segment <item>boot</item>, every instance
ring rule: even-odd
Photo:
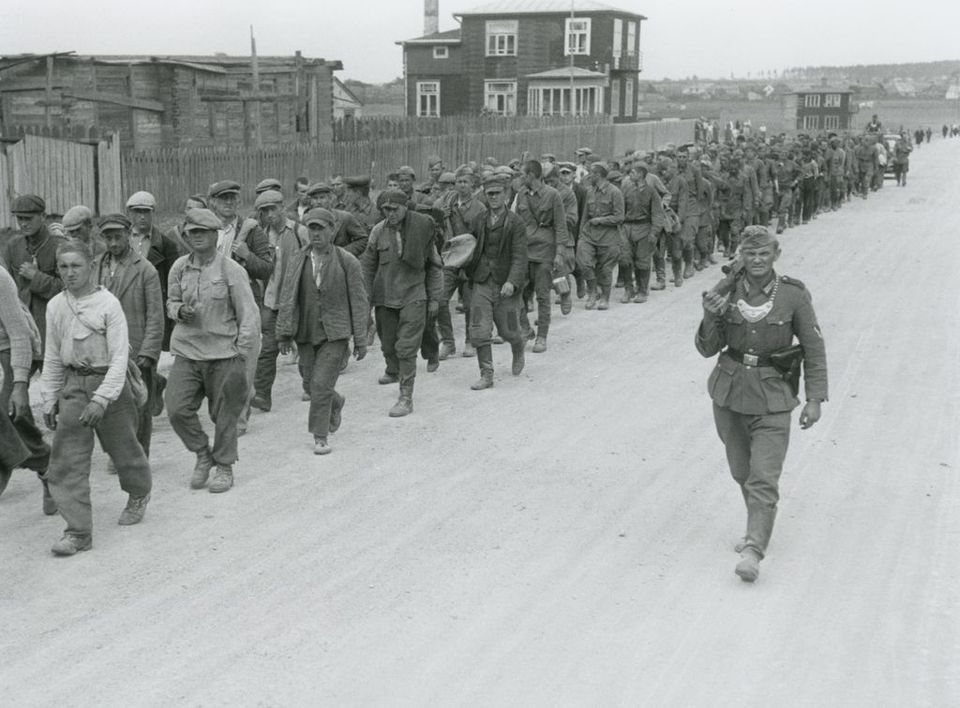
[[[538,336],[536,339],[532,349],[533,353],[543,353],[547,351],[546,336]]]
[[[51,551],[54,555],[65,556],[71,556],[76,554],[77,552],[89,550],[92,546],[92,540],[90,536],[81,536],[70,534],[65,534],[59,541],[52,546]]]
[[[388,372],[382,375],[378,380],[378,384],[383,385],[387,385],[399,382],[399,376]]]
[[[693,277],[696,271],[694,267],[692,257],[686,256],[683,258],[685,265],[683,272],[683,277],[686,279]]]
[[[679,260],[675,260],[671,262],[673,278],[674,283],[675,287],[681,287],[684,281],[682,273],[682,264]]]
[[[43,490],[42,510],[44,515],[51,516],[55,515],[59,512],[56,503],[51,495],[47,481],[41,478]]]
[[[490,344],[477,347],[476,351],[480,370],[480,377],[478,381],[471,385],[471,389],[477,391],[494,387],[492,348]]]
[[[337,398],[332,402],[329,424],[329,433],[335,433],[340,428],[342,421],[342,411],[345,404],[345,396],[337,394]]]
[[[741,555],[741,559],[736,566],[735,572],[743,582],[753,583],[759,578],[759,564],[761,557],[753,548],[747,547]]]
[[[785,231],[784,218],[782,215],[778,218],[776,232],[777,234],[781,234]]]
[[[456,355],[456,348],[454,342],[443,342],[439,353],[438,358],[441,361],[447,360],[451,356]]]
[[[650,290],[664,290],[666,287],[666,283],[665,274],[658,273],[656,283],[650,286]]]
[[[587,298],[586,302],[584,306],[586,310],[593,310],[596,308],[597,300],[595,289],[596,288],[592,286],[588,286]]]
[[[210,471],[214,465],[214,461],[209,446],[196,453],[196,464],[190,482],[191,489],[202,489],[206,484],[208,480]]]
[[[524,347],[525,343],[522,340],[515,343],[511,343],[512,355],[512,362],[511,371],[514,376],[519,376],[522,372],[525,364],[524,351]]]
[[[118,525],[133,525],[139,523],[143,518],[146,507],[150,499],[150,493],[143,496],[137,497],[129,495],[127,503],[118,520]]]
[[[572,310],[572,297],[570,292],[565,292],[560,297],[560,303],[561,311],[562,315],[569,315]]]
[[[396,404],[391,409],[388,414],[391,417],[403,417],[413,412],[412,396],[413,390],[413,381],[409,381],[400,383],[400,395]]]
[[[476,350],[470,342],[465,342],[463,351],[462,352],[462,357],[469,358],[476,356]]]
[[[651,272],[648,270],[636,270],[635,273],[636,291],[633,300],[634,303],[643,303],[647,301],[647,296],[649,289],[649,283]]]
[[[634,288],[629,285],[625,287],[624,292],[620,300],[621,304],[626,304],[630,303],[633,299],[634,295],[636,294]]]
[[[208,489],[212,493],[223,493],[231,489],[234,483],[232,465],[228,464],[217,464],[216,471]]]

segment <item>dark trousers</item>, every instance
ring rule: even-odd
[[[802,222],[808,222],[815,213],[817,205],[817,187],[815,178],[803,178],[801,185],[801,190]]]
[[[619,258],[619,233],[616,237],[599,244],[582,238],[577,247],[576,259],[589,289],[599,287],[603,297],[609,298],[612,281],[612,272]]]
[[[625,223],[623,229],[625,237],[626,254],[621,254],[620,266],[624,271],[624,281],[626,286],[633,282],[635,291],[643,294],[647,293],[653,255],[657,249],[653,226],[649,223]]]
[[[319,344],[313,344],[309,342],[298,342],[298,350],[300,354],[299,365],[304,379],[309,381],[310,395],[310,404],[308,416],[308,429],[314,436],[326,438],[329,432],[331,410],[333,401],[342,398],[335,388],[344,360],[349,354],[349,339],[342,339],[334,341],[325,341]]]
[[[420,344],[420,352],[423,359],[427,361],[437,361],[439,357],[439,348],[441,341],[441,336],[438,330],[438,317],[431,317],[425,313],[424,326]],[[423,307],[426,308],[425,302]]]
[[[509,297],[504,297],[500,294],[501,286],[489,278],[481,283],[474,283],[471,301],[471,317],[469,334],[471,342],[476,348],[492,344],[494,323],[501,338],[513,344],[520,344],[523,340],[520,320],[522,304],[522,296],[520,291],[516,291]]]
[[[146,456],[149,457],[152,434],[153,406],[157,394],[154,385],[154,376],[160,376],[153,366],[140,367],[141,376],[149,394],[146,404],[138,410],[138,416],[136,436]]]
[[[551,321],[551,297],[553,274],[552,263],[544,263],[528,261],[528,278],[525,290],[525,296],[528,291],[536,297],[537,303],[537,337],[547,338]],[[527,298],[522,296],[521,301],[523,309],[523,320],[521,324],[523,331],[531,331],[528,316]]]
[[[217,464],[231,465],[238,459],[237,424],[248,394],[247,376],[243,357],[205,361],[176,356],[169,375],[165,395],[166,407],[172,427],[190,452],[199,452],[209,447],[209,438],[200,421],[197,413],[204,396],[208,401],[208,412],[215,426],[212,456]]]
[[[381,342],[381,348],[386,364],[386,373],[399,377],[401,385],[408,381],[412,384],[416,373],[416,357],[418,348],[421,344],[424,329],[426,325],[426,302],[417,301],[400,308],[393,308],[382,306],[375,306],[375,318],[378,336]]]
[[[466,327],[469,331],[469,314],[470,288],[468,282],[461,280],[458,269],[443,269],[443,298],[439,304],[438,319],[437,319],[441,343],[455,344],[452,319],[450,311],[450,302],[457,289],[461,290],[466,318]]]
[[[103,417],[94,429],[81,424],[79,418],[103,380],[103,374],[82,375],[67,368],[62,391],[58,400],[59,411],[47,478],[50,493],[61,515],[67,523],[66,533],[78,536],[91,536],[93,526],[89,479],[95,431],[104,450],[114,462],[121,488],[133,497],[147,495],[153,487],[148,459],[135,436],[139,413],[128,387],[124,387],[118,399],[107,406]]]
[[[277,360],[279,353],[279,346],[276,339],[276,328],[277,310],[264,307],[261,310],[261,347],[257,362],[254,380],[254,394],[265,401],[268,405],[272,403],[272,387],[275,381],[277,372]]]
[[[13,374],[10,362],[10,351],[0,351],[0,367],[2,367],[2,387],[0,387],[0,493],[2,493],[13,469],[21,467],[31,469],[41,474],[45,473],[49,464],[50,448],[44,441],[42,433],[34,422],[32,412],[28,409],[23,417],[14,420],[7,414],[10,396],[13,388]]]

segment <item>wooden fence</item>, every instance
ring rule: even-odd
[[[371,140],[390,140],[415,137],[430,137],[468,133],[506,133],[525,130],[579,126],[610,125],[613,121],[611,117],[603,115],[556,117],[478,115],[429,118],[416,118],[401,116],[377,117],[347,117],[333,121],[333,142],[353,142]]]
[[[166,217],[180,210],[186,197],[196,193],[206,193],[212,182],[231,178],[243,184],[242,198],[245,204],[252,204],[254,186],[263,179],[270,177],[281,180],[286,194],[292,195],[296,178],[304,175],[311,181],[327,180],[333,174],[370,174],[377,189],[385,184],[387,174],[404,164],[413,167],[419,177],[426,174],[428,156],[439,155],[451,167],[473,160],[481,161],[490,156],[502,164],[527,152],[535,157],[549,151],[561,159],[571,159],[577,147],[588,146],[596,153],[605,156],[621,154],[630,148],[653,149],[667,142],[692,142],[694,121],[670,121],[661,123],[573,125],[499,133],[459,133],[450,135],[326,144],[294,144],[255,152],[238,147],[169,149],[125,154],[123,158],[124,195],[140,190],[150,191],[157,199],[160,212]]]
[[[123,207],[119,142],[115,133],[105,140],[63,140],[27,134],[14,142],[6,138],[0,147],[0,227],[15,226],[15,220],[10,212],[10,204],[16,196],[30,193],[39,195],[46,200],[48,214],[62,214],[72,206],[84,204],[100,214],[119,210]]]

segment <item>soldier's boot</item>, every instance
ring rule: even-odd
[[[462,357],[469,358],[476,356],[476,351],[472,344],[468,341],[465,341],[464,348],[461,355]]]
[[[685,253],[683,257],[684,268],[683,275],[684,278],[689,278],[693,277],[696,271],[693,262],[694,258],[693,254],[687,254]]]
[[[400,382],[400,392],[398,400],[388,413],[389,417],[403,417],[413,412],[412,394],[413,394],[414,383],[411,378],[410,380]]]
[[[522,339],[517,341],[511,342],[512,358],[511,372],[514,376],[518,376],[522,373],[525,363],[525,343]]]
[[[561,294],[560,299],[561,313],[564,315],[569,315],[572,310],[572,296],[570,292],[565,293]]]
[[[632,302],[637,303],[642,303],[646,302],[648,297],[650,276],[651,274],[650,270],[636,270],[635,274],[637,286],[636,292]]]
[[[544,353],[547,349],[547,338],[549,331],[549,324],[543,324],[542,321],[537,330],[537,335],[532,350],[535,353]]]
[[[234,481],[232,465],[228,464],[220,464],[218,463],[213,477],[208,488],[209,493],[223,493],[228,491],[234,486]]]
[[[636,292],[632,286],[628,285],[624,288],[624,292],[620,300],[621,304],[626,304],[631,303],[636,293]]]
[[[748,509],[747,532],[740,560],[735,569],[736,574],[745,582],[753,582],[759,577],[759,563],[764,557],[771,536],[776,514],[776,508],[766,504],[748,503]]]
[[[596,286],[594,282],[587,282],[585,286],[586,302],[584,306],[586,310],[591,310],[595,309],[597,302],[597,297]]]
[[[609,307],[609,302],[611,293],[611,289],[609,286],[602,288],[598,299],[596,309],[599,310],[607,310]]]
[[[785,229],[785,215],[781,213],[778,217],[776,232],[778,234],[782,234]]]
[[[0,496],[7,486],[10,479],[12,475],[12,470],[4,467],[0,467]]]
[[[210,472],[215,463],[213,459],[211,450],[208,447],[196,453],[196,464],[190,482],[191,489],[202,489],[206,484],[208,480]]]
[[[650,286],[650,290],[664,290],[666,287],[666,274],[665,269],[662,264],[656,263],[656,283]]]
[[[675,287],[682,287],[684,280],[682,273],[682,262],[675,258],[671,263],[673,278]]]
[[[475,383],[471,385],[471,389],[476,391],[488,389],[494,387],[493,368],[492,346],[488,344],[476,348],[476,352],[480,371],[480,378]]]
[[[452,342],[442,342],[438,358],[441,361],[447,360],[452,355],[456,354],[456,345]]]

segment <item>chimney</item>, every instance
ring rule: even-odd
[[[438,8],[439,0],[424,0],[424,36],[437,33],[439,31],[438,18]]]

